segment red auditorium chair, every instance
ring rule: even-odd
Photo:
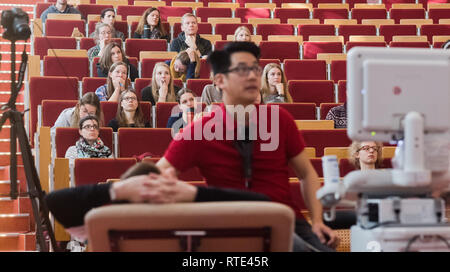
[[[118,133],[119,156],[120,158],[138,156],[146,152],[152,153],[152,157],[162,157],[169,145],[172,140],[171,128],[119,128]]]
[[[299,44],[296,42],[287,42],[283,41],[279,42],[273,41],[261,41],[259,45],[261,52],[261,58],[270,59],[274,59],[278,58],[280,61],[284,61],[284,59],[300,59]]]
[[[323,177],[323,173],[322,160],[321,158],[311,158],[309,159],[319,178],[321,178]],[[301,189],[296,189],[300,191],[299,192],[300,196],[297,195],[297,193],[293,194],[296,200],[296,202],[300,204],[301,205],[303,201],[301,194]],[[292,178],[297,178],[297,176],[294,170],[290,167],[289,168],[289,177]],[[291,188],[296,185],[292,185],[292,183],[297,184],[300,186],[299,181],[296,180],[292,181],[290,179]],[[305,205],[303,209],[307,209]]]
[[[212,34],[212,25],[209,23],[198,23],[198,31],[197,33],[201,35],[202,34]],[[182,32],[181,27],[181,23],[175,23],[173,27],[173,37],[176,38]]]
[[[84,20],[65,20],[47,19],[45,23],[45,36],[62,36],[71,37],[74,28],[78,28],[79,31],[85,36],[86,36],[85,28],[85,24]]]
[[[243,26],[247,27],[251,32],[252,34],[253,32],[253,26],[252,24],[244,23],[237,24],[231,23],[233,24],[225,23],[217,23],[215,27],[215,34],[219,34],[222,35],[222,40],[226,41],[227,39],[227,35],[232,35],[238,27]]]
[[[275,8],[274,13],[273,11],[274,17],[275,18],[279,18],[282,24],[287,23],[288,19],[293,19],[291,18],[298,19],[308,19],[310,18],[310,14],[309,9],[305,8]]]
[[[131,15],[132,16],[141,16],[148,8],[152,8],[148,6],[136,6],[132,5],[126,6],[122,5],[118,5],[116,9],[117,13],[117,15],[121,15],[122,16],[122,20],[126,21],[127,20],[127,16]]]
[[[330,130],[301,130],[301,132],[305,141],[305,145],[308,147],[315,147],[316,151],[316,157],[322,157],[324,153],[324,147],[347,147],[353,142],[348,138],[346,129],[332,129]]]
[[[101,182],[105,182],[109,179],[118,179],[126,171],[132,166],[136,163],[136,159],[132,158],[120,158],[116,159],[98,158],[92,158],[88,159],[76,159],[74,166],[74,174],[75,186],[80,186],[90,184],[95,184]]]
[[[389,47],[394,47],[411,48],[430,48],[430,44],[427,42],[395,42],[391,41],[389,44]]]
[[[193,181],[197,182],[199,181],[203,181],[204,179],[199,170],[197,167],[193,167],[186,171],[178,173],[178,179],[184,181],[189,182]],[[158,157],[147,157],[142,160],[152,162],[155,164],[161,159]],[[194,185],[199,186],[207,186],[206,183],[201,183],[201,185],[197,184]]]
[[[340,4],[343,2],[340,0],[310,0],[309,3],[313,4],[313,7],[316,8],[317,8],[319,4],[323,4],[336,3]]]
[[[256,33],[257,35],[261,35],[263,40],[267,40],[269,34],[270,35],[294,35],[294,26],[290,24],[258,24],[256,27]]]
[[[201,97],[205,85],[212,84],[212,80],[208,79],[188,79],[186,83],[186,88],[192,90],[197,97]]]
[[[44,37],[35,37],[34,40],[34,55],[39,55],[41,60],[47,55],[48,49],[76,49],[77,47],[77,42],[75,38],[67,37],[51,37],[48,36]]]
[[[327,66],[325,60],[310,60],[288,59],[284,59],[284,70],[287,80],[327,80]]]
[[[42,126],[48,127],[52,127],[62,111],[67,108],[69,108],[73,107],[77,104],[78,100],[42,100],[41,104],[42,118]]]
[[[330,24],[315,24],[310,25],[299,25],[298,28],[298,35],[303,37],[303,41],[308,41],[310,35],[330,36],[335,35],[335,26]]]
[[[403,9],[405,8],[392,8],[389,10],[390,18],[390,19],[394,19],[395,23],[399,24],[401,19],[425,19],[425,9],[421,8],[416,8],[412,9],[410,8]]]
[[[79,128],[56,127],[55,142],[56,157],[60,158],[64,158],[66,152],[69,147],[75,145],[76,141],[79,140],[80,136],[79,132]],[[113,150],[113,133],[112,128],[108,127],[101,127],[99,137],[101,138],[105,145],[109,147],[112,152]],[[90,170],[94,173],[95,171]],[[94,169],[96,168],[91,168]]]
[[[348,41],[349,41],[349,37],[353,35],[368,36],[373,36],[377,35],[377,30],[375,25],[340,25],[338,28],[338,35],[344,37],[344,43]]]
[[[162,21],[167,21],[167,17],[181,17],[186,13],[193,13],[193,9],[190,7],[179,7],[166,6],[162,7],[158,7],[158,8],[160,12],[160,16]]]
[[[360,46],[371,47],[386,47],[386,43],[384,42],[350,42],[350,41],[346,43],[346,53],[348,53],[351,48]]]
[[[430,8],[428,11],[428,17],[429,19],[433,19],[433,23],[435,24],[439,24],[439,19],[450,19],[450,9],[448,8]]]
[[[214,45],[214,49],[217,50],[222,50],[227,43],[231,41],[224,40],[220,40],[222,41],[215,41]]]
[[[330,79],[335,83],[337,83],[341,80],[346,80],[346,60],[332,60],[330,66]]]
[[[416,0],[382,0],[382,3],[386,5],[385,6],[387,10],[391,9],[393,3],[394,4],[398,4],[396,3],[403,4],[415,4],[416,2]],[[419,0],[418,3],[425,1],[426,0]]]
[[[179,2],[182,0],[161,0],[166,3],[166,6],[172,6],[172,2]],[[195,0],[187,0],[185,1],[181,1],[184,2],[198,2]]]
[[[213,17],[230,18],[232,17],[232,12],[231,8],[218,8],[204,7],[200,7],[196,9],[196,16],[201,18],[201,22],[207,22],[209,17]]]
[[[235,1],[232,0],[199,0],[199,2],[203,2],[203,3],[206,8],[209,4],[210,3],[222,2],[231,3]]]
[[[396,24],[398,25],[380,25],[379,30],[379,34],[380,36],[384,36],[386,42],[388,43],[392,41],[392,37],[395,36],[402,36],[400,35],[412,36],[417,34],[417,29],[416,25],[400,25]]]
[[[140,51],[167,51],[167,41],[164,39],[126,39],[125,45],[126,51],[126,55],[130,57],[135,57],[139,59],[139,55]]]
[[[288,83],[288,90],[291,95],[294,102],[309,103],[315,103],[317,107],[322,103],[331,103],[335,101],[334,90],[334,86],[333,81],[329,80],[290,80]]]
[[[72,76],[77,77],[81,81],[83,77],[89,77],[90,73],[89,66],[89,61],[88,57],[64,57],[48,56],[44,56],[44,76]]]
[[[286,110],[291,114],[295,121],[296,120],[315,120],[316,118],[316,105],[313,103],[270,103],[270,105],[274,106],[278,106]]]
[[[314,19],[319,19],[321,24],[325,23],[324,22],[324,19],[348,19],[349,15],[347,9],[331,8],[314,8],[312,13]]]
[[[235,9],[234,17],[239,18],[241,18],[241,22],[247,23],[249,18],[271,18],[271,13],[270,9],[266,8],[241,8],[243,7]]]
[[[422,35],[426,35],[428,38],[428,42],[431,43],[433,42],[432,39],[433,36],[438,35],[450,35],[450,24],[441,24],[437,25],[433,24],[434,25],[422,25],[420,28],[420,34]]]
[[[100,57],[94,57],[91,63],[91,69],[93,78],[94,77],[98,77],[97,69],[97,65],[100,59]]]
[[[144,78],[151,78],[155,64],[159,62],[164,62],[171,59],[150,58],[145,58],[141,60],[141,77]]]
[[[386,9],[377,9],[369,8],[371,9],[359,8],[353,8],[351,11],[351,19],[356,19],[359,25],[360,24],[361,24],[363,19],[386,19],[387,17],[387,13]]]
[[[111,101],[101,101],[100,103],[102,111],[104,115],[104,118],[105,126],[107,126],[111,120],[115,118],[117,113],[118,103],[119,102]],[[141,109],[145,119],[145,121],[151,121],[151,109],[152,107],[150,102],[145,101],[141,101],[140,104]]]
[[[260,67],[264,69],[265,66],[270,63],[275,63],[281,65],[281,63],[279,59],[264,59],[260,58],[259,61],[259,63]]]
[[[303,59],[316,59],[318,53],[343,53],[343,46],[341,42],[312,42],[308,41],[303,43]]]
[[[342,103],[321,103],[319,107],[320,115],[320,120],[325,120],[326,116],[331,108],[344,104]]]
[[[107,78],[101,77],[84,77],[82,80],[82,95],[86,94],[88,92],[95,92],[97,88],[107,83]]]
[[[346,85],[347,81],[345,80],[339,80],[338,83],[338,101],[339,103],[343,103],[346,102]]]
[[[80,11],[81,15],[82,13],[83,18],[88,18],[88,15],[92,14],[96,15],[100,15],[102,11],[103,10],[109,8],[115,8],[111,5],[92,4],[80,4],[75,7]]]

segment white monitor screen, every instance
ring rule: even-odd
[[[408,112],[415,111],[421,113],[424,118],[426,132],[439,132],[446,131],[450,126],[450,50],[435,49],[385,48],[358,47],[351,50],[347,57],[347,88],[348,134],[351,139],[362,140],[389,141],[402,136],[403,130],[402,120]]]

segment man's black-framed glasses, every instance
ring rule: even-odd
[[[240,76],[248,76],[251,70],[252,71],[258,76],[262,74],[262,69],[258,64],[251,66],[242,65],[238,65],[237,67],[225,71],[225,73],[235,72]]]

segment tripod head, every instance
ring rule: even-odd
[[[14,8],[11,10],[6,10],[2,12],[1,21],[1,25],[7,30],[3,34],[4,38],[13,42],[17,40],[26,40],[31,36],[31,31],[29,25],[29,18],[28,14],[19,8]]]

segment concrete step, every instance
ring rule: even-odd
[[[0,70],[3,71],[10,71],[11,67],[11,61],[9,60],[1,60],[0,63]],[[18,71],[20,67],[20,63],[18,62],[16,62],[15,68],[16,66],[15,70]]]
[[[7,197],[8,196],[10,195],[11,185],[11,184],[10,180],[1,180],[0,183],[0,197],[3,196]],[[17,181],[18,194],[24,194],[28,191],[27,184],[25,180],[21,181],[19,178]],[[1,214],[1,210],[0,212]]]
[[[10,152],[0,152],[0,166],[6,166],[10,165]],[[23,165],[23,163],[21,153],[17,153],[17,164],[19,165]]]
[[[0,234],[0,251],[35,251],[36,249],[36,235],[33,231],[29,233],[14,233]]]
[[[11,92],[9,91],[0,91],[0,103],[5,103],[9,101],[11,94]],[[24,92],[22,91],[20,91],[17,96],[16,100],[16,104],[19,103],[23,103],[24,101]],[[23,90],[23,85],[22,88]]]
[[[0,92],[8,92],[9,96],[10,95],[11,85],[11,80],[9,79],[7,80],[0,80]],[[24,90],[25,84],[24,82],[20,91],[22,92]],[[23,102],[23,98],[22,101],[17,100],[17,102]]]
[[[0,197],[0,214],[15,214],[19,213],[24,214],[33,214],[33,212],[31,204],[31,199],[27,196],[21,196],[13,200],[8,196],[6,197]]]
[[[2,45],[0,53],[2,56],[2,60],[6,61],[10,61],[11,59],[11,53],[9,45],[8,46],[4,45]],[[23,50],[23,45],[18,45],[20,46],[16,46],[16,62],[20,62],[21,61],[21,57]],[[30,51],[29,46],[27,46],[27,52],[29,53]]]
[[[22,214],[16,213],[18,214],[0,214],[0,233],[25,233],[30,232],[30,215],[28,214]]]

